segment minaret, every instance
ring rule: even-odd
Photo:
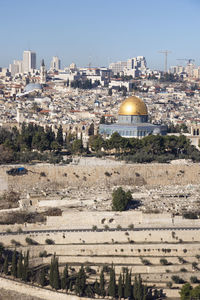
[[[42,59],[40,70],[40,82],[41,84],[45,84],[46,82],[46,70],[44,62],[44,59]]]
[[[17,116],[16,117],[17,123],[22,124],[24,121],[24,116],[23,111],[21,105],[22,104],[18,104],[17,111]]]

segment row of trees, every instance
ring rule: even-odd
[[[187,124],[181,123],[183,124],[178,125],[180,124],[175,125],[173,124],[168,125],[168,127],[167,132],[170,133],[183,133],[181,132],[185,133],[189,133],[188,129],[186,125]]]
[[[43,287],[49,285],[56,290],[60,290],[60,289],[72,292],[81,297],[81,296],[94,297],[95,294],[103,297],[106,296],[110,296],[113,298],[125,298],[138,300],[155,299],[163,296],[162,291],[153,290],[143,284],[140,276],[135,276],[132,280],[132,275],[128,268],[123,268],[123,272],[119,276],[117,280],[116,276],[114,266],[104,266],[101,271],[99,279],[92,282],[89,278],[92,272],[97,273],[88,266],[86,268],[82,265],[77,273],[74,271],[70,272],[67,264],[61,274],[60,272],[58,259],[55,254],[52,258],[50,266],[43,266],[36,270],[29,268],[29,251],[23,256],[21,252],[19,254],[16,250],[12,251],[5,250],[2,244],[0,244],[0,255],[1,271],[6,275],[11,275],[15,278],[20,279],[25,282],[29,281],[36,282]]]
[[[0,163],[21,162],[28,162],[35,159],[57,163],[62,160],[62,150],[70,154],[90,154],[91,152],[95,155],[109,155],[115,153],[115,155],[121,159],[138,163],[155,161],[162,162],[167,162],[174,159],[184,158],[185,159],[191,159],[194,161],[200,161],[200,153],[190,142],[184,135],[177,136],[167,136],[153,135],[147,136],[141,139],[135,138],[122,138],[117,132],[113,133],[110,139],[105,139],[100,135],[94,135],[94,126],[92,123],[89,129],[89,143],[85,149],[83,145],[82,138],[79,139],[70,133],[66,135],[65,141],[63,138],[63,131],[62,126],[59,127],[56,136],[51,127],[44,128],[38,125],[31,124],[27,125],[23,124],[21,132],[14,128],[10,131],[0,128]],[[175,129],[184,131],[188,128],[180,127]],[[105,118],[100,121],[105,123]]]
[[[48,150],[60,150],[63,145],[63,133],[62,126],[59,126],[56,137],[51,127],[46,127],[44,130],[44,127],[34,124],[27,124],[29,125],[22,124],[21,132],[15,127],[10,131],[0,127],[0,145],[3,145],[13,151],[16,152],[28,150],[28,151],[35,150],[43,151]]]
[[[186,137],[182,135],[178,137],[176,136],[167,136],[153,135],[147,136],[141,139],[133,138],[124,138],[120,136],[116,131],[108,140],[104,140],[101,135],[91,136],[89,142],[91,149],[96,153],[104,151],[105,153],[109,153],[114,150],[116,155],[120,158],[128,161],[139,162],[149,162],[153,161],[164,162],[180,158],[191,159],[195,161],[200,161],[200,153],[190,142]]]
[[[16,250],[12,251],[5,250],[3,246],[1,245],[0,261],[1,263],[1,271],[6,275],[11,275],[15,278],[18,278],[26,282],[29,280],[30,271],[29,268],[29,254],[28,250],[23,256],[22,252],[18,253]]]
[[[163,296],[162,291],[153,290],[142,284],[141,276],[135,276],[134,281],[132,279],[132,274],[128,269],[124,269],[122,274],[119,275],[118,280],[116,279],[115,270],[113,266],[101,270],[99,281],[97,278],[94,282],[88,281],[87,282],[88,274],[92,271],[88,266],[85,270],[84,266],[81,266],[78,272],[74,274],[69,274],[68,266],[66,265],[61,276],[59,272],[58,258],[54,255],[51,261],[49,276],[49,283],[51,287],[57,290],[62,289],[73,291],[76,295],[81,296],[94,297],[95,294],[101,296],[110,296],[113,298],[126,298],[138,300],[143,299],[156,299]],[[44,276],[40,276],[40,281],[42,277],[41,285],[45,282],[47,282],[44,272]],[[105,271],[110,279],[106,282],[105,275]]]
[[[59,163],[62,159],[62,155],[61,151],[64,150],[70,153],[75,153],[83,150],[82,140],[78,139],[70,133],[67,135],[65,141],[63,138],[63,130],[61,125],[58,129],[57,134],[53,132],[51,127],[42,128],[42,126],[30,124],[27,125],[23,124],[22,127],[21,132],[15,127],[10,131],[4,128],[0,128],[0,163],[23,162],[28,162],[32,160],[48,161],[51,163]],[[92,132],[92,126],[91,129]]]

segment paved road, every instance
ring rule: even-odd
[[[114,228],[104,229],[105,228],[93,230],[94,229],[55,229],[35,230],[29,230],[20,232],[16,231],[10,232],[0,232],[0,236],[11,235],[19,235],[23,234],[23,235],[36,233],[37,234],[42,233],[40,234],[49,233],[57,233],[80,232],[101,232],[110,231],[114,232],[127,231],[152,231],[173,230],[171,231],[178,230],[200,230],[200,227],[156,227],[158,228],[152,227],[147,227],[141,228],[143,227],[139,227],[131,229],[129,228],[124,228],[118,229]]]

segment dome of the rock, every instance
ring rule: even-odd
[[[119,111],[119,115],[127,115],[144,116],[148,115],[148,113],[146,105],[141,99],[135,96],[131,96],[124,101],[123,102],[120,107]]]

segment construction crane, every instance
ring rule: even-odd
[[[178,60],[187,61],[189,65],[190,64],[192,64],[190,63],[195,61],[196,60],[189,58],[190,59],[183,58],[185,59],[176,59]]]
[[[167,72],[167,64],[168,54],[172,52],[168,50],[163,50],[158,52],[164,54],[165,58],[165,62],[164,67],[165,65],[164,70],[166,74]]]

